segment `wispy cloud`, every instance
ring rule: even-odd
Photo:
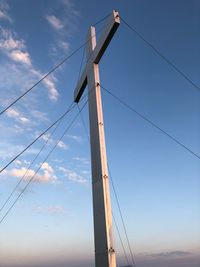
[[[6,160],[12,158],[18,154],[20,150],[21,151],[22,151],[24,147],[21,145],[15,144],[12,142],[6,141],[8,142],[0,142],[0,159],[1,157],[0,166],[2,166],[3,168],[3,162],[1,161]],[[29,150],[29,154],[31,151],[32,150]],[[2,131],[2,128],[1,129]]]
[[[28,165],[31,163],[29,161],[25,160],[20,160],[16,159],[14,162],[14,164],[19,165],[26,164],[24,165]]]
[[[20,113],[20,112],[13,108],[10,108],[6,113],[8,117],[13,118],[17,121],[21,123],[22,124],[26,124],[30,122],[31,121]]]
[[[64,177],[65,176],[71,181],[82,184],[86,184],[87,182],[87,180],[76,172],[72,170],[62,167],[59,167],[59,170],[64,173]]]
[[[65,27],[64,26],[60,19],[59,20],[56,16],[52,15],[47,15],[46,18],[50,25],[56,30],[61,30]]]
[[[64,207],[60,205],[54,205],[50,206],[36,206],[32,209],[36,212],[41,213],[58,214],[62,214],[66,212]]]
[[[67,150],[68,148],[68,147],[63,141],[59,141],[58,146],[60,148],[64,150]]]
[[[0,41],[0,46],[1,50],[5,53],[7,53],[14,50],[19,50],[26,49],[26,47],[24,43],[24,40],[17,38],[17,34],[11,30],[5,29],[2,27],[0,27],[1,36]]]
[[[73,157],[73,160],[75,160],[84,164],[88,164],[91,162],[89,160],[83,157]]]
[[[192,255],[192,253],[187,251],[176,250],[174,251],[167,251],[158,253],[150,254],[146,255],[148,256],[158,258],[170,258],[179,257],[183,257],[187,256]]]
[[[62,50],[67,51],[68,51],[70,46],[69,42],[68,42],[61,40],[58,42],[58,45]]]
[[[68,133],[67,137],[79,143],[83,142],[82,141],[82,137],[81,136],[73,135],[69,135]]]
[[[15,160],[14,163],[17,165],[21,165],[22,163],[23,162],[19,160]]]
[[[48,134],[44,134],[41,138],[42,139],[46,142],[48,141],[48,144],[52,144],[58,142],[57,147],[64,150],[68,150],[69,148],[69,146],[68,145],[63,142],[65,141],[60,140],[59,142],[50,137],[50,134],[46,133]]]
[[[59,2],[59,7],[61,4],[61,9],[57,8],[53,10],[48,14],[45,17],[47,21],[53,30],[54,35],[56,35],[55,41],[51,46],[51,54],[55,56],[60,56],[61,53],[66,53],[69,51],[70,45],[69,39],[73,32],[75,31],[76,27],[77,18],[79,15],[74,5],[73,1],[69,0],[61,0],[57,2]]]
[[[52,141],[54,140],[50,138],[50,134],[48,132],[47,134],[43,134],[41,138],[42,139],[46,142],[48,141],[50,143],[54,142]],[[37,137],[39,133],[36,133],[36,135]]]
[[[8,11],[9,11],[9,7],[8,3],[4,2],[6,1],[1,1],[0,4],[0,20],[3,19],[1,20],[6,20],[10,22],[10,24],[13,20],[9,14]]]
[[[17,71],[21,70],[21,72],[27,73],[32,76],[32,80],[36,80],[41,79],[44,75],[41,71],[35,68],[32,63],[31,57],[28,51],[24,40],[18,38],[16,33],[10,30],[0,27],[0,50],[11,60],[10,64],[12,64],[12,68],[14,67],[13,64],[19,64],[24,68],[19,69],[18,67]],[[47,77],[43,80],[43,83],[48,90],[49,94],[49,98],[54,101],[56,101],[57,100],[59,95],[58,91],[56,87],[56,80],[55,76],[52,75]],[[29,78],[29,84],[30,82],[30,76]]]
[[[1,28],[1,30],[2,36],[5,38],[1,38],[0,41],[0,48],[5,50],[7,51],[11,51],[15,49],[22,49],[24,48],[24,44],[22,40],[17,40],[12,37],[10,32]]]
[[[42,112],[38,110],[34,109],[35,110],[31,110],[30,113],[33,118],[38,120],[38,118],[39,118],[41,122],[49,122],[48,114],[44,112]]]

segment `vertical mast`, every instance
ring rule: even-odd
[[[112,218],[109,187],[108,173],[106,149],[104,131],[104,126],[102,106],[101,95],[99,72],[99,64],[93,63],[90,70],[87,75],[88,88],[89,92],[89,108],[90,130],[91,155],[92,169],[92,181],[93,203],[94,225],[95,247],[95,259],[96,267],[116,267],[116,261],[112,233]],[[87,50],[87,58],[88,60],[96,45],[95,27],[91,27],[89,31],[87,40],[92,40],[88,43]]]

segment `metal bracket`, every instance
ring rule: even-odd
[[[115,251],[112,247],[108,250],[109,252],[110,253],[115,253]]]

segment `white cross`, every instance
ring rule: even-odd
[[[99,40],[96,44],[96,39],[95,28],[91,26],[87,38],[86,56],[87,54],[87,63],[75,90],[74,97],[74,101],[78,103],[87,84],[88,85],[89,95],[88,93],[89,104],[90,134],[91,152],[92,174],[93,209],[94,219],[95,252],[95,267],[116,267],[116,260],[112,234],[112,218],[108,174],[106,150],[103,117],[100,86],[99,72],[99,68],[98,64],[120,23],[119,15],[117,11],[113,11],[106,28]]]

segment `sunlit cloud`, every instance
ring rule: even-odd
[[[46,183],[51,182],[53,182],[58,179],[57,178],[52,167],[46,162],[45,162],[41,165],[41,169],[40,173],[36,173],[33,169],[26,170],[28,169],[24,167],[18,168],[12,168],[14,169],[4,171],[2,174],[3,175],[19,178],[20,178],[25,175],[24,180],[28,180],[28,181],[33,178],[33,181],[36,182],[42,182]]]
[[[55,30],[59,30],[63,29],[64,26],[60,19],[59,19],[55,16],[53,15],[49,16],[51,15],[47,15],[46,18],[49,23]]]
[[[49,172],[49,173],[53,173],[54,171],[52,167],[46,162],[44,162],[41,167],[42,170],[45,170]]]
[[[18,50],[13,50],[9,55],[11,59],[17,62],[19,62],[25,64],[29,66],[31,66],[31,62],[29,54],[26,52],[25,52]]]

